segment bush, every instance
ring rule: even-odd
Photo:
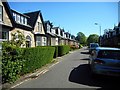
[[[79,49],[79,46],[77,45],[71,45],[70,48],[71,52],[73,50]]]
[[[39,68],[52,61],[55,49],[54,47],[38,47],[34,48],[24,48],[24,52],[25,66],[24,66],[22,71],[21,74],[25,74],[31,72],[32,72]]]
[[[10,82],[8,83],[10,83],[15,81],[19,78],[20,74],[21,71],[23,66],[24,66],[24,62],[23,64],[24,61],[22,57],[22,51],[23,53],[22,49],[18,48],[12,46],[7,43],[3,43],[2,46],[2,54],[3,52],[2,59],[2,83]]]
[[[79,47],[80,48],[82,48],[84,46],[80,44]]]
[[[69,53],[70,49],[70,46],[68,45],[61,45],[63,46],[58,46],[58,56],[61,56],[66,54]]]

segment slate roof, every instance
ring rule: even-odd
[[[37,11],[25,13],[23,13],[31,18],[28,19],[28,23],[31,27],[32,25],[33,30],[34,28],[36,23],[39,15],[40,15],[40,17],[45,31],[44,21],[43,20],[42,14],[40,10]]]

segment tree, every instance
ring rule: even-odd
[[[24,46],[26,44],[24,44],[26,40],[24,34],[22,32],[18,31],[16,31],[16,32],[11,34],[12,36],[12,41],[11,39],[10,44],[15,46],[20,47],[22,44]]]
[[[85,45],[86,43],[86,37],[82,32],[78,32],[76,38],[77,41],[81,44]]]
[[[96,34],[92,34],[88,36],[90,37],[87,38],[87,45],[89,45],[91,43],[98,43],[99,41],[99,35]]]

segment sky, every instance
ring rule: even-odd
[[[105,29],[109,29],[109,28],[113,29],[115,27],[113,26],[118,24],[118,3],[116,2],[9,2],[10,7],[15,10],[21,13],[31,12],[34,11],[41,10],[44,21],[50,20],[48,21],[52,22],[55,27],[58,26],[61,28],[64,28],[65,32],[67,32],[71,33],[71,34],[76,36],[78,32],[80,32],[84,33],[87,37],[91,34],[96,34],[100,35],[100,30],[99,26],[101,26],[101,34],[103,34]],[[100,25],[95,25],[95,23],[97,23]]]

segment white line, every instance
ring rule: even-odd
[[[24,80],[24,81],[17,84],[11,87],[12,88],[14,88],[18,86],[26,81],[30,80],[30,78],[26,80]]]
[[[45,72],[49,70],[43,70],[39,73],[35,75],[38,76],[39,76],[39,75],[44,73]]]
[[[49,67],[50,68],[54,66],[60,62],[58,62],[54,64]]]
[[[45,70],[42,74],[46,73],[48,70]]]

